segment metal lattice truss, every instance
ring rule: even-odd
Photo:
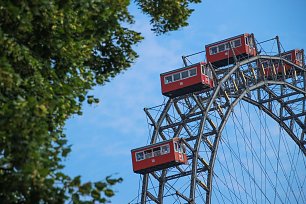
[[[306,73],[305,68],[300,67],[280,57],[270,56],[257,56],[236,63],[236,65],[221,69],[215,69],[210,65],[214,75],[216,88],[169,99],[161,108],[161,110],[156,116],[154,108],[144,109],[154,129],[151,140],[151,144],[174,137],[180,137],[187,147],[188,165],[178,166],[144,175],[142,187],[141,203],[171,203],[166,200],[171,197],[175,199],[175,203],[211,203],[213,173],[216,156],[222,132],[233,109],[239,101],[243,100],[256,106],[279,123],[306,156],[305,120],[306,96],[305,84],[306,82]],[[273,72],[267,76],[261,62],[267,60],[271,62],[272,68],[275,62],[293,66],[289,73],[284,72],[280,73]]]

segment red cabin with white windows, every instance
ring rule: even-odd
[[[196,91],[200,91],[200,90],[214,87],[214,83],[212,73],[209,67],[203,62],[202,62],[185,67],[168,72],[160,74],[160,78],[161,84],[162,94],[169,97],[174,97],[182,95]]]
[[[287,75],[288,74],[289,74],[292,68],[292,65],[288,63],[285,62],[283,63],[284,67],[281,65],[279,61],[272,62],[272,61],[267,60],[262,62],[262,66],[263,66],[265,72],[265,76],[270,76],[283,73],[284,69]],[[281,53],[281,57],[286,60],[295,64],[302,67],[303,65],[303,60],[304,50],[302,49],[296,49]]]
[[[187,164],[187,160],[186,151],[185,145],[181,142],[180,138],[175,138],[158,143],[135,149],[131,150],[133,167],[133,172],[143,174],[163,169],[176,166],[182,164]]]
[[[240,60],[244,58],[255,56],[257,55],[255,45],[255,41],[254,36],[255,35],[246,33],[241,35],[240,35],[220,41],[205,46],[206,54],[207,61],[211,63],[213,65],[217,67],[220,67],[228,65],[234,63],[234,55],[236,56],[238,60]],[[234,50],[234,54],[230,48],[229,42]]]

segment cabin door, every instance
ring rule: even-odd
[[[185,146],[183,144],[179,143],[178,142],[178,147],[179,161],[183,163],[184,163],[184,158],[185,150]]]

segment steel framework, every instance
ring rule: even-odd
[[[306,120],[306,74],[305,65],[300,67],[291,62],[286,60],[279,56],[268,56],[260,55],[241,61],[237,61],[234,65],[221,69],[215,69],[210,65],[214,75],[216,85],[214,89],[200,91],[168,100],[165,104],[160,107],[162,111],[154,118],[154,108],[145,108],[144,110],[154,129],[151,139],[151,144],[173,137],[180,137],[185,144],[188,150],[189,166],[179,166],[171,169],[167,169],[143,175],[142,184],[141,203],[167,203],[166,196],[175,195],[180,201],[177,203],[188,203],[192,204],[197,203],[197,197],[202,196],[202,200],[207,204],[211,204],[212,190],[212,184],[214,172],[215,161],[222,132],[232,111],[239,101],[243,100],[257,107],[279,123],[299,148],[302,153],[306,156],[306,140],[305,136],[306,130],[305,124]],[[289,72],[276,73],[275,71],[269,76],[265,75],[265,70],[262,65],[261,61],[270,61],[272,67],[275,62],[282,64],[290,64],[293,68]],[[189,185],[186,189],[175,185],[178,180]],[[153,187],[150,183],[158,183],[157,187]]]

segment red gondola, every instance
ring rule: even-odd
[[[139,148],[131,150],[133,167],[133,172],[143,174],[175,166],[182,164],[187,164],[187,160],[186,151],[185,145],[181,142],[180,138],[174,138],[169,140]]]
[[[214,87],[213,77],[210,68],[203,62],[202,62],[185,67],[168,72],[160,74],[160,78],[161,84],[162,94],[169,97],[174,97],[182,95],[196,91],[199,91],[206,88],[210,88]]]
[[[255,35],[246,33],[247,34],[243,34],[230,38],[217,42],[210,44],[205,46],[206,54],[207,61],[213,64],[214,66],[219,67],[225,66],[234,63],[234,57],[233,53],[230,49],[229,43],[231,43],[231,45],[238,60],[240,60],[247,57],[255,56],[257,55],[255,47],[255,43],[254,36]]]
[[[272,62],[267,60],[268,61],[263,61],[262,64],[263,67],[265,72],[265,76],[270,76],[283,73],[284,69],[287,75],[288,74],[289,74],[292,68],[292,65],[288,63],[285,62],[283,63],[284,67],[282,65],[279,61]],[[304,50],[302,49],[295,49],[283,53],[282,52],[281,57],[288,61],[293,63],[297,65],[302,67],[303,65],[303,61],[302,57],[304,54]]]

